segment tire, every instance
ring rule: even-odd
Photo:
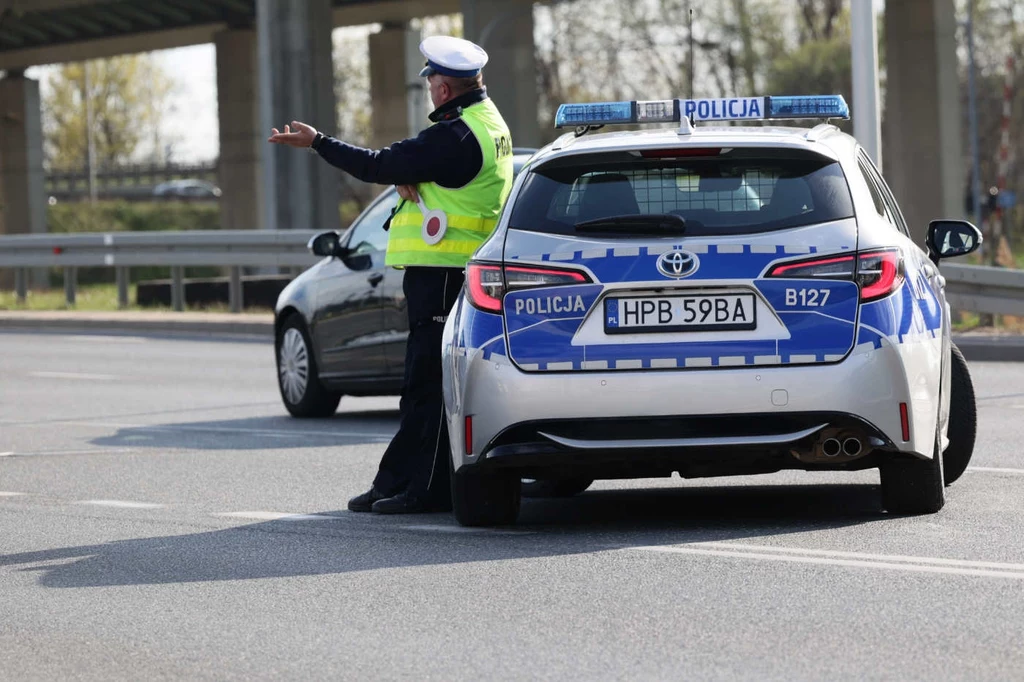
[[[583,492],[593,483],[593,479],[581,478],[564,478],[562,479],[523,479],[521,486],[521,496],[531,498],[549,498],[572,497]]]
[[[451,471],[451,481],[452,507],[456,519],[460,525],[469,527],[511,525],[515,523],[519,512],[521,498],[520,489],[520,479],[516,476],[503,472],[478,473],[464,470],[457,472]],[[448,465],[452,467],[450,456]]]
[[[341,399],[341,393],[326,390],[319,381],[317,365],[308,333],[300,315],[294,314],[284,320],[276,346],[278,384],[283,403],[292,416],[302,418],[327,417],[334,414]]]
[[[922,460],[914,458],[896,459],[885,462],[880,467],[882,502],[884,508],[892,514],[905,515],[930,514],[938,512],[944,505],[943,457],[940,448],[940,438],[937,431],[931,460]]]
[[[951,345],[950,411],[947,432],[949,440],[948,446],[942,454],[945,485],[949,485],[958,479],[965,471],[973,455],[977,429],[977,416],[975,395],[967,364],[961,352],[955,345]]]

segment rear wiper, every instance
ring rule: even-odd
[[[686,223],[684,218],[676,214],[637,214],[633,215],[610,216],[582,222],[575,224],[575,231],[580,232],[596,232],[603,233],[610,232],[631,233],[680,234],[685,233]]]

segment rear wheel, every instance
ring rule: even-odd
[[[559,479],[523,479],[521,489],[522,496],[530,498],[548,498],[571,497],[583,492],[593,483],[593,479],[585,478],[561,478]]]
[[[341,399],[341,393],[326,390],[319,381],[316,362],[307,331],[300,315],[294,314],[287,318],[282,326],[277,343],[277,361],[279,390],[286,409],[295,417],[326,417],[334,414]]]
[[[972,382],[966,361],[958,348],[952,344],[951,355],[950,409],[947,431],[949,442],[942,456],[943,462],[945,484],[948,485],[955,481],[963,474],[971,459],[975,442],[977,426],[977,417],[975,395]]]
[[[459,524],[463,526],[493,526],[514,524],[518,515],[521,497],[520,492],[520,479],[516,476],[503,472],[474,472],[465,468],[460,471],[451,473],[451,482],[452,504],[454,515]]]
[[[936,513],[944,506],[943,460],[938,432],[936,432],[933,456],[931,460],[910,459],[896,459],[883,463],[880,468],[882,500],[883,507],[891,513],[908,515]]]

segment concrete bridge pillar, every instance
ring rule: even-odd
[[[257,0],[257,37],[259,76],[259,106],[261,135],[269,136],[272,126],[281,129],[293,120],[304,121],[329,134],[336,130],[336,113],[334,93],[331,32],[333,26],[331,0]],[[262,170],[263,184],[264,227],[268,229],[338,229],[340,225],[339,208],[339,172],[314,155],[296,149],[264,142]]]
[[[410,28],[405,22],[385,23],[380,31],[369,36],[370,81],[373,129],[372,148],[386,147],[394,142],[414,135],[431,123],[427,118],[428,111],[425,79],[419,77],[418,73],[424,61],[418,47],[421,40],[421,31]]]
[[[222,229],[241,230],[258,229],[262,227],[262,202],[254,199],[262,194],[262,167],[261,160],[267,137],[259,124],[257,43],[255,29],[232,29],[217,34],[215,38],[220,144],[218,167],[218,183],[223,192],[220,202],[220,223]]]
[[[0,234],[43,233],[47,231],[47,200],[44,183],[42,132],[39,83],[24,76],[24,71],[12,70],[0,82]],[[36,269],[32,275],[32,286],[47,286],[45,271]],[[0,272],[0,288],[12,288],[14,279],[12,271]]]
[[[513,145],[535,147],[540,145],[541,139],[537,108],[538,99],[537,72],[534,51],[534,25],[531,0],[462,0],[462,11],[465,37],[481,45],[489,53],[489,61],[482,72],[488,91],[510,128]]]
[[[955,218],[963,215],[962,201],[965,177],[961,137],[961,113],[957,64],[956,17],[953,0],[887,0],[885,7],[885,32],[887,67],[885,130],[885,176],[900,204],[916,243],[923,246],[929,220],[942,217]]]

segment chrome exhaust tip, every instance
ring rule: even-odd
[[[862,445],[860,439],[853,437],[849,437],[843,441],[842,445],[843,453],[850,457],[855,457],[862,453]]]
[[[837,438],[829,438],[824,440],[821,446],[822,454],[827,457],[835,457],[839,455],[842,450],[842,446],[840,442]]]

